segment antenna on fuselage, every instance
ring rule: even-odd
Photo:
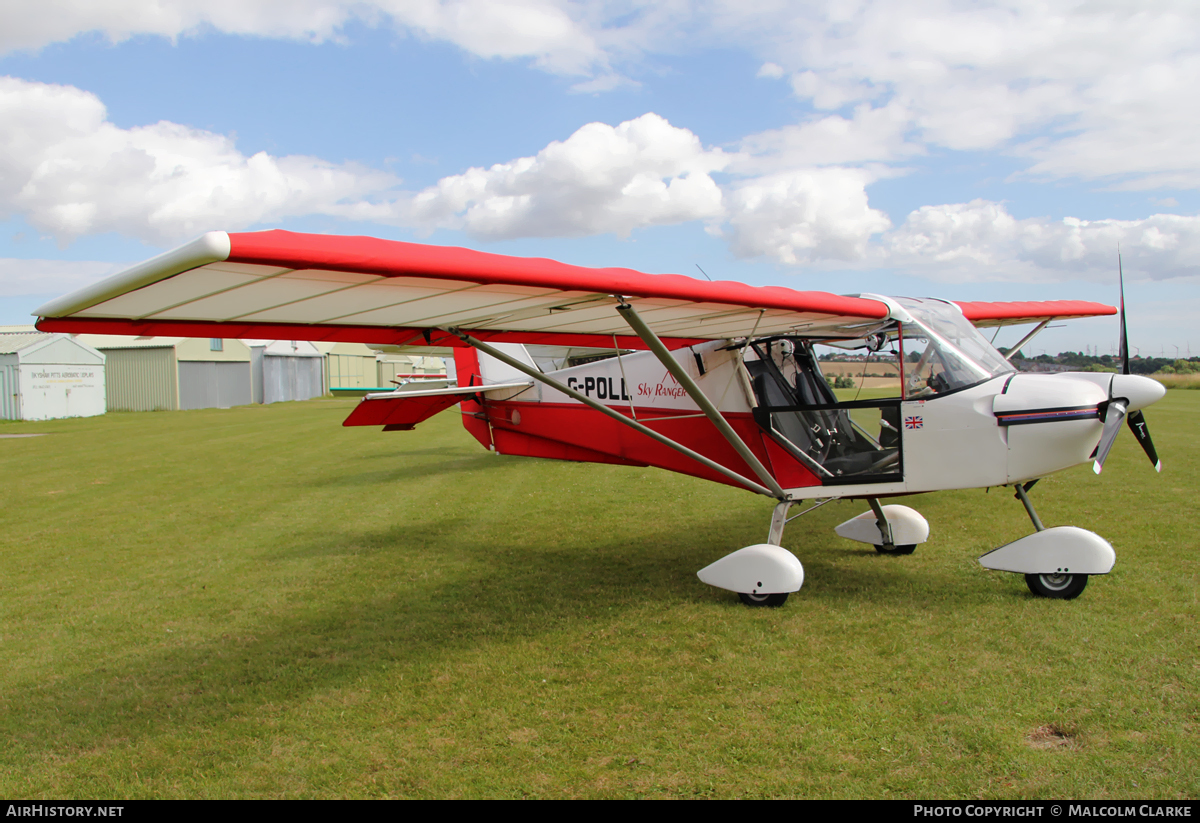
[[[712,282],[712,278],[708,276],[706,272],[702,269],[698,263],[697,262],[696,266],[707,279],[711,282]]]

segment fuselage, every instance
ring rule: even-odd
[[[891,341],[893,358],[902,371],[893,397],[840,402],[827,385],[809,341],[802,337],[710,342],[673,351],[675,359],[792,499],[878,496],[1000,485],[1025,481],[1089,461],[1101,437],[1106,403],[1124,397],[1131,412],[1158,400],[1165,392],[1156,381],[1136,376],[1086,373],[1020,374],[974,328],[940,301],[908,301],[876,332],[875,349]],[[570,395],[540,382],[527,387],[487,392],[463,402],[464,424],[484,445],[501,453],[661,468],[735,485],[735,481],[585,405]],[[654,354],[643,350],[613,354],[576,365],[523,346],[509,345],[506,351],[559,383],[750,479],[753,471]],[[462,348],[455,353],[459,385],[510,383],[521,374],[486,355]],[[938,302],[932,321],[921,316],[922,302]]]

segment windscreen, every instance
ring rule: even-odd
[[[904,367],[904,395],[909,398],[927,397],[972,386],[996,376],[1014,371],[1013,367],[954,306],[943,301],[928,299],[896,298],[916,322],[900,324],[900,342]]]

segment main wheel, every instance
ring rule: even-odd
[[[1088,578],[1087,574],[1052,573],[1054,574],[1029,574],[1025,575],[1027,586],[1034,595],[1048,598],[1069,600],[1078,597],[1085,588]]]
[[[889,555],[909,555],[913,554],[916,548],[916,544],[903,544],[893,546],[889,548],[882,545],[875,545],[875,548],[878,553]]]
[[[787,601],[788,593],[757,594],[743,593],[739,593],[739,597],[744,604],[753,607],[778,607],[783,605]]]

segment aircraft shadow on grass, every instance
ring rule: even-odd
[[[466,459],[476,459],[486,454],[472,443],[466,447],[458,446],[448,446],[433,448],[404,448],[403,444],[394,450],[382,450],[355,457],[355,461],[362,461],[384,459],[390,460],[405,459],[412,457],[433,457],[444,460],[449,459],[461,460]]]
[[[719,556],[726,534],[754,530],[759,524],[752,509],[707,518],[707,538],[668,527],[640,529],[635,536],[617,536],[610,542],[589,542],[574,536],[591,521],[588,510],[577,509],[571,513],[580,525],[565,536],[496,529],[484,541],[462,536],[471,534],[473,521],[452,508],[444,512],[424,508],[410,520],[401,515],[389,528],[349,532],[291,533],[287,547],[267,559],[287,560],[312,557],[394,553],[400,562],[453,554],[463,567],[479,570],[472,578],[458,581],[455,591],[494,589],[506,604],[518,595],[534,608],[564,603],[594,603],[596,609],[606,609],[611,597],[638,602],[667,599],[696,602],[728,601],[731,606],[738,601],[722,590],[707,590],[697,579],[678,575],[679,564],[694,564]],[[889,558],[859,546],[847,545],[822,523],[819,531],[804,538],[803,549],[811,568],[826,573],[841,597],[844,591],[885,592],[901,567]],[[818,579],[805,586],[805,597],[821,597],[825,589]],[[471,610],[486,609],[488,604],[472,598]],[[857,568],[846,568],[846,560],[862,561]]]
[[[426,552],[458,551],[454,569],[419,580],[420,568],[396,568],[394,587],[377,586],[352,600],[340,593],[325,600],[319,589],[305,605],[272,623],[227,630],[215,629],[195,644],[128,650],[86,673],[18,687],[7,695],[9,707],[19,707],[29,763],[102,746],[177,735],[180,728],[203,729],[255,714],[265,705],[295,705],[314,695],[349,686],[386,665],[432,680],[440,663],[493,645],[559,634],[571,624],[601,627],[652,600],[688,604],[720,602],[733,620],[756,620],[762,613],[745,611],[734,597],[678,575],[679,563],[721,552],[717,533],[707,547],[674,529],[648,530],[634,540],[537,548],[520,539],[446,545],[461,520],[450,516],[437,522],[339,535],[378,554],[394,546],[421,545]],[[864,601],[895,613],[928,606],[895,578],[897,564],[871,554],[848,570],[833,536],[820,536],[807,544],[807,561],[820,573],[805,593],[809,600],[843,604]],[[315,533],[294,535],[294,549],[276,556],[279,560],[338,552],[339,540]],[[724,525],[734,529],[756,522],[752,512],[727,514]],[[962,591],[964,601],[981,596],[978,591]]]
[[[385,457],[395,461],[404,461],[415,456],[431,456],[439,458],[428,462],[399,462],[394,468],[361,472],[338,474],[331,473],[312,479],[311,484],[318,487],[372,487],[377,489],[381,484],[398,481],[419,479],[466,472],[483,472],[504,468],[508,462],[484,452],[475,455],[465,454],[458,448],[403,451],[399,454],[388,454],[372,455],[368,460]]]

